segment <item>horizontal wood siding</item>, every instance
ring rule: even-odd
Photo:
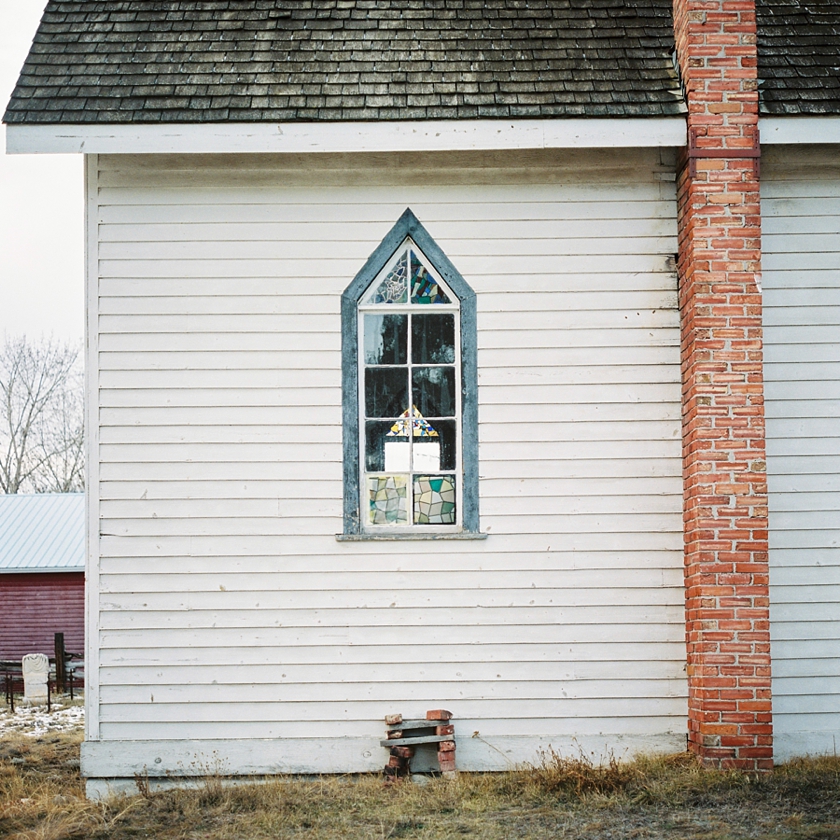
[[[18,660],[29,653],[43,653],[52,658],[55,650],[54,635],[59,632],[64,633],[66,651],[84,654],[84,573],[80,572],[56,573],[0,574],[0,616],[3,620],[0,635],[0,660]]]
[[[775,149],[763,165],[762,197],[765,301],[765,359],[771,579],[771,621],[775,742],[778,760],[806,753],[836,753],[840,734],[840,169],[835,151]]]
[[[100,735],[106,742],[120,739],[359,738],[370,747],[320,768],[344,772],[379,767],[383,715],[449,708],[461,734],[480,733],[458,760],[489,768],[534,758],[540,745],[570,746],[577,735],[605,748],[678,748],[685,732],[678,322],[673,254],[676,250],[674,188],[656,151],[600,155],[381,157],[366,163],[343,157],[99,157],[98,162],[99,314],[98,318]],[[340,294],[406,207],[411,208],[477,293],[481,524],[487,541],[338,543],[342,522]],[[292,770],[312,766],[293,740],[274,747]],[[506,759],[481,744],[501,745]]]

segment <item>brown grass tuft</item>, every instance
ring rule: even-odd
[[[620,762],[611,752],[604,762],[596,763],[581,750],[576,756],[563,757],[550,747],[539,755],[539,762],[534,766],[524,769],[519,775],[527,780],[528,786],[542,793],[555,794],[570,794],[576,797],[581,797],[592,793],[603,795],[624,791],[640,775],[636,763]]]

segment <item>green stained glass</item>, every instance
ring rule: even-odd
[[[412,250],[411,253],[411,265],[412,269],[411,280],[411,303],[422,304],[450,303],[450,300],[437,281],[420,261]]]
[[[407,303],[407,292],[408,264],[407,253],[403,254],[388,274],[376,287],[374,291],[368,297],[367,303],[380,304]]]
[[[368,477],[369,508],[370,524],[379,525],[408,524],[407,505],[407,477],[402,475]]]
[[[415,476],[413,485],[414,499],[414,524],[456,524],[456,498],[455,477],[448,475],[442,476]]]

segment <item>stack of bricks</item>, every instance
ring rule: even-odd
[[[439,770],[447,778],[455,775],[455,751],[454,726],[450,723],[452,716],[449,711],[438,709],[427,711],[424,719],[404,719],[400,714],[390,715],[385,718],[386,728],[386,739],[381,741],[381,745],[389,749],[389,760],[384,769],[386,781],[391,782],[410,773],[410,761],[415,753],[416,747],[421,744],[436,744]]]
[[[759,770],[772,767],[772,729],[770,684],[769,593],[762,347],[757,49],[755,0],[674,0],[674,14],[677,55],[688,106],[688,147],[678,179],[679,245],[678,259],[683,381],[683,457],[687,662],[689,701],[689,747],[705,764]]]

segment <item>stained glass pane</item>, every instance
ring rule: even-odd
[[[408,266],[407,253],[403,254],[388,274],[367,297],[366,303],[377,304],[407,303],[408,298],[407,290],[408,284]]]
[[[437,437],[438,433],[425,419],[415,405],[410,408],[403,412],[391,428],[389,436],[409,437],[409,428],[411,428],[413,437]]]
[[[455,362],[455,326],[454,315],[444,312],[439,312],[432,314],[413,314],[412,319],[412,362],[416,364],[451,364]]]
[[[364,355],[366,364],[375,365],[406,364],[407,360],[407,316],[394,314],[364,314]]]
[[[450,300],[436,279],[419,260],[413,251],[411,251],[411,265],[412,269],[411,282],[411,303],[422,304],[450,303]]]
[[[450,475],[429,476],[415,476],[413,486],[414,499],[413,522],[418,525],[429,524],[456,524],[456,500],[455,477]]]
[[[408,524],[407,505],[407,476],[401,475],[391,475],[387,476],[368,476],[369,512],[369,522],[374,525],[403,524]]]
[[[427,417],[455,417],[455,371],[453,367],[419,367],[412,370],[412,398],[420,413]]]
[[[365,398],[366,416],[373,418],[394,418],[399,416],[404,410],[409,401],[408,396],[408,368],[366,368],[365,373]]]

